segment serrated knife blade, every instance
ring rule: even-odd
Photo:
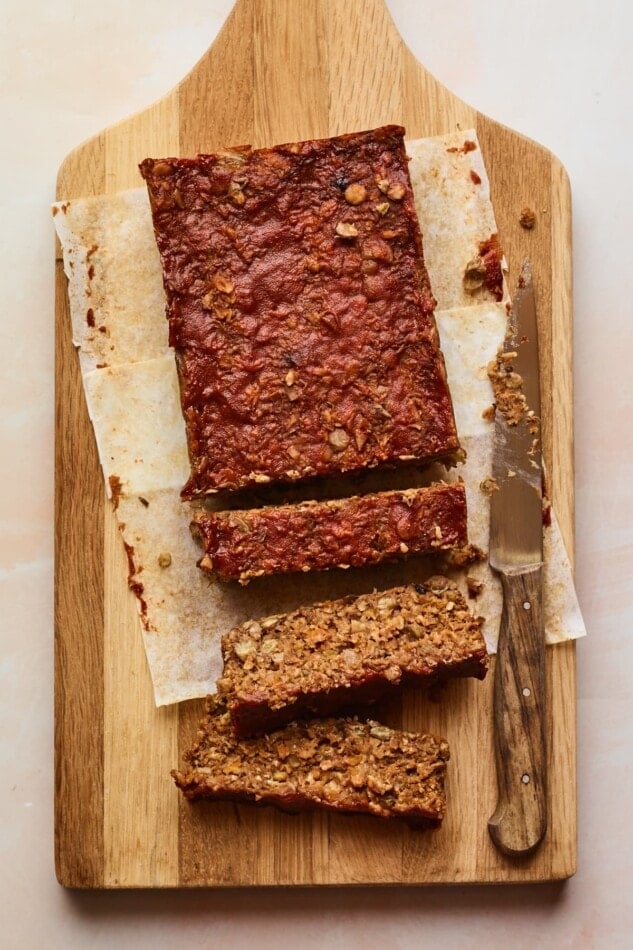
[[[531,267],[527,260],[522,269],[495,378],[496,410],[494,428],[493,477],[491,500],[489,562],[502,581],[503,605],[495,669],[494,709],[498,794],[497,808],[489,821],[489,832],[496,846],[504,853],[513,856],[529,855],[539,846],[547,830],[547,767],[545,733],[545,650],[542,607],[543,533],[539,355],[537,315]]]

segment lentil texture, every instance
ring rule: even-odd
[[[416,828],[439,827],[446,809],[445,779],[449,748],[445,740],[433,736],[398,731],[373,721],[364,722],[352,717],[298,722],[265,736],[243,739],[236,738],[232,728],[230,716],[221,702],[211,696],[194,747],[184,756],[191,768],[171,774],[188,799],[228,800],[273,805],[285,811],[295,812],[318,808],[344,813],[362,813],[387,819],[399,818]]]
[[[226,699],[235,731],[240,735],[251,735],[270,730],[298,718],[313,715],[331,715],[346,707],[375,701],[403,686],[429,687],[454,677],[473,676],[483,680],[489,663],[482,633],[483,618],[472,616],[461,594],[448,584],[442,590],[433,590],[421,585],[402,587],[355,597],[349,597],[242,624],[225,635],[222,642],[224,667],[217,691]]]

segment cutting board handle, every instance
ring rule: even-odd
[[[273,9],[287,5],[294,8],[295,14],[303,12],[300,7],[313,9],[316,5],[320,8],[320,12],[326,12],[328,7],[333,8],[349,2],[349,0],[236,0],[231,12],[241,13],[248,9],[255,11],[263,11],[267,7]],[[363,15],[370,19],[377,13],[388,16],[396,33],[397,31],[384,0],[362,0]]]

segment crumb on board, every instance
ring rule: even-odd
[[[536,213],[528,206],[524,206],[520,213],[519,222],[522,228],[527,230],[531,230],[534,228],[536,221]]]
[[[447,562],[451,568],[461,569],[471,564],[485,561],[487,556],[485,552],[475,544],[467,543],[451,551],[447,556]]]
[[[483,582],[478,580],[471,575],[467,575],[466,580],[468,595],[471,599],[476,599],[480,594],[484,586]]]
[[[480,491],[489,496],[491,496],[493,492],[499,490],[499,486],[496,480],[493,476],[488,476],[482,480],[479,485]]]

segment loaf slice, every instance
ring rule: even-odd
[[[243,584],[260,575],[371,565],[416,554],[432,554],[462,546],[467,542],[467,513],[464,485],[458,484],[441,484],[401,491],[390,491],[341,499],[218,513],[198,512],[191,528],[204,544],[205,554],[198,563],[201,568],[228,580],[237,579]]]
[[[436,591],[417,585],[323,603],[286,614],[243,623],[224,636],[222,643],[224,669],[217,690],[225,697],[237,735],[252,735],[271,730],[300,717],[331,715],[348,706],[373,702],[402,686],[428,687],[454,677],[473,676],[483,680],[489,663],[482,631],[483,619],[471,614],[461,594],[450,586]]]
[[[373,721],[364,722],[352,717],[297,722],[270,734],[254,738],[236,738],[225,704],[214,696],[207,700],[207,715],[201,724],[194,747],[184,755],[190,767],[186,772],[172,771],[175,782],[188,799],[228,800],[275,806],[283,811],[296,812],[317,808],[343,813],[358,813],[387,818],[400,818],[414,828],[437,828],[441,823],[446,810],[445,779],[449,750],[446,740],[433,736],[395,730]]]

